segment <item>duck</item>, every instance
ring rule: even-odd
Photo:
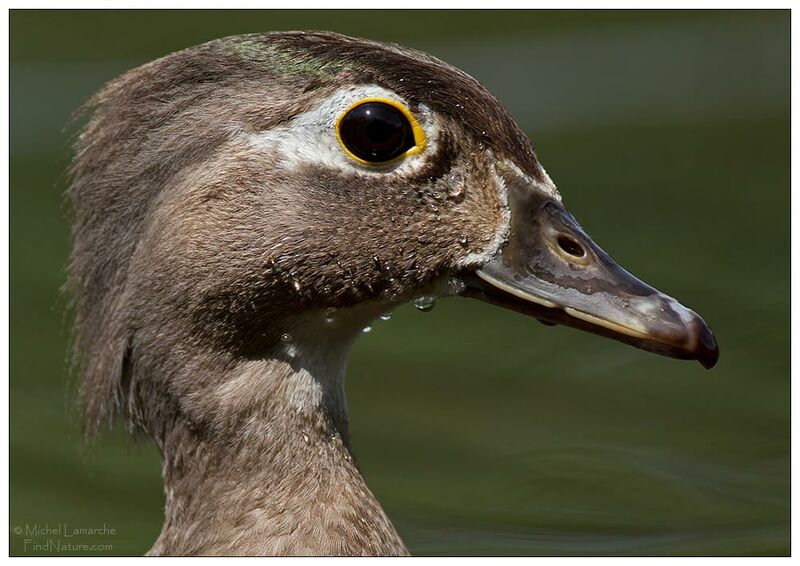
[[[546,324],[574,327],[663,355],[714,366],[720,353],[713,333],[698,314],[628,273],[593,241],[570,214],[527,137],[500,101],[474,78],[432,56],[410,48],[327,32],[269,32],[222,38],[167,55],[114,78],[83,106],[83,125],[75,137],[66,198],[71,217],[71,247],[67,284],[74,313],[74,349],[86,435],[92,438],[118,421],[133,435],[154,442],[161,455],[165,499],[163,525],[149,555],[406,555],[407,547],[364,480],[353,457],[344,382],[348,354],[364,328],[384,312],[421,297],[478,299],[528,315]]]

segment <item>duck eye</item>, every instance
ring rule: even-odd
[[[416,149],[420,152],[424,144],[424,134],[420,126],[409,112],[392,101],[370,100],[358,103],[343,114],[337,124],[337,133],[340,143],[349,155],[362,163],[379,164],[391,161]]]

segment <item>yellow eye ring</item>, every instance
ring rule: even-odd
[[[417,119],[405,106],[394,100],[382,97],[367,97],[359,100],[350,105],[338,118],[336,124],[336,132],[337,140],[344,151],[350,158],[361,164],[371,166],[382,166],[395,162],[408,156],[421,153],[427,145],[427,137],[423,128]],[[352,139],[347,142],[343,138],[343,123],[347,124],[346,135],[352,138],[354,134],[351,128],[356,127],[355,135],[367,136],[366,127],[363,116],[352,119],[351,113],[358,108],[371,104],[380,115],[381,105],[390,108],[381,110],[394,115],[389,117],[406,123],[397,125],[402,132],[392,132],[401,136],[405,135],[406,139],[400,141],[404,146],[389,148],[388,158],[382,158],[380,151],[367,152],[363,146],[365,140],[361,139],[354,145]],[[379,128],[388,126],[388,122],[383,124],[378,124]],[[358,142],[362,142],[362,148],[356,149]],[[346,117],[351,120],[351,125],[345,122]],[[361,149],[361,156],[355,153]],[[358,125],[352,127],[352,121]],[[413,138],[409,141],[408,134]],[[370,116],[368,110],[365,115]],[[359,126],[363,131],[358,131]]]

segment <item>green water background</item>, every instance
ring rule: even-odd
[[[14,11],[11,16],[11,551],[15,554],[57,554],[32,548],[49,537],[25,534],[36,525],[115,529],[115,535],[75,536],[70,543],[112,545],[89,554],[142,554],[159,533],[163,499],[157,450],[112,432],[93,448],[81,449],[67,369],[68,327],[60,294],[69,239],[61,201],[69,149],[65,127],[74,108],[105,82],[125,70],[175,50],[225,35],[281,29],[325,29],[402,43],[428,51],[469,72],[496,93],[528,133],[570,209],[596,241],[632,272],[700,312],[718,335],[722,356],[713,372],[565,328],[547,328],[523,316],[465,299],[447,299],[426,315],[406,305],[358,342],[349,365],[347,384],[353,441],[363,473],[414,554],[658,555],[687,554],[788,554],[790,509],[789,182],[790,105],[788,12],[566,11],[530,12],[103,12]]]

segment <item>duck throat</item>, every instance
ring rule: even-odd
[[[185,397],[186,411],[181,411],[158,441],[162,452],[165,489],[165,520],[161,533],[149,554],[276,555],[391,555],[407,553],[402,541],[358,471],[350,449],[344,385],[344,371],[350,344],[317,344],[315,348],[286,337],[269,355],[256,359],[239,359],[221,376]]]

